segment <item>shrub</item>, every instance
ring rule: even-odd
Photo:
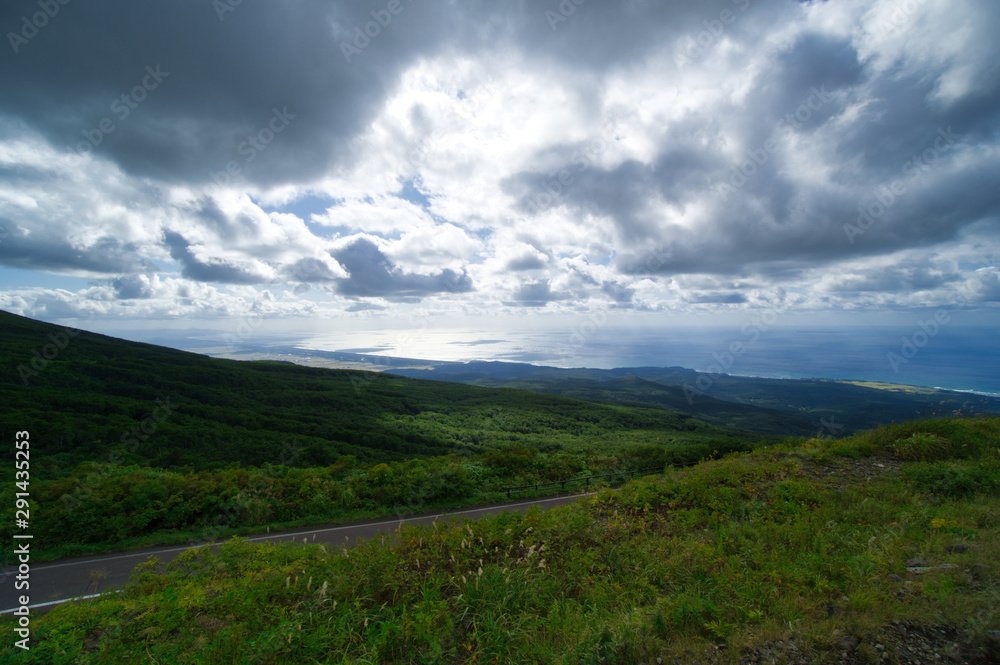
[[[909,438],[896,440],[891,446],[897,457],[905,461],[930,461],[947,459],[953,456],[953,445],[949,440],[930,433],[914,433]]]
[[[946,464],[939,462],[919,462],[908,465],[904,468],[904,476],[920,490],[936,495],[950,497],[965,497],[977,494],[989,496],[1000,496],[1000,460],[993,458],[987,458],[981,461]]]

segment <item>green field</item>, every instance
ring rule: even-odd
[[[349,550],[330,550],[318,545],[255,545],[234,539],[217,551],[193,550],[164,567],[153,559],[137,569],[125,592],[82,603],[62,605],[36,620],[31,652],[15,649],[11,618],[0,621],[0,659],[12,663],[634,663],[995,663],[1000,643],[1000,418],[936,420],[886,427],[839,441],[799,439],[637,481],[566,507],[500,516],[446,528],[404,528],[390,542],[368,542]]]

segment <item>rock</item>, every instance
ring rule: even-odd
[[[946,549],[949,553],[957,554],[961,554],[967,552],[971,546],[969,544],[962,542],[963,543],[958,543],[947,546]]]
[[[914,574],[920,575],[929,572],[957,569],[959,567],[955,564],[944,564],[937,566],[926,566],[908,567],[907,571]]]
[[[842,616],[849,613],[845,610],[833,605],[828,605],[826,609],[829,618],[832,618]]]
[[[923,567],[931,565],[932,561],[928,559],[916,558],[905,561],[905,566],[909,568],[912,567]]]
[[[888,577],[889,580],[893,582],[899,583],[904,582],[904,578],[898,575],[894,574],[890,574]]]
[[[988,582],[991,577],[991,570],[989,566],[985,564],[975,564],[970,568],[970,573],[974,580],[981,582]]]
[[[852,652],[860,645],[861,640],[854,636],[845,636],[839,640],[838,645],[841,651]]]

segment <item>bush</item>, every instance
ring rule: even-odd
[[[1000,496],[1000,460],[993,458],[987,458],[978,462],[963,462],[948,464],[937,462],[919,462],[908,465],[903,470],[904,476],[920,490],[943,497],[965,497],[979,494],[989,496]]]
[[[484,464],[496,470],[503,475],[511,475],[531,469],[535,466],[538,450],[534,448],[521,446],[516,446],[507,448],[487,451],[482,458]]]
[[[914,433],[909,438],[897,440],[890,446],[898,458],[905,461],[930,461],[947,459],[953,456],[953,444],[948,439],[929,433]]]

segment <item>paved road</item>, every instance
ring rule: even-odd
[[[165,563],[175,558],[183,551],[209,543],[185,546],[149,548],[133,552],[75,558],[30,565],[30,608],[35,616],[63,602],[77,598],[84,599],[124,585],[135,566],[154,555]],[[308,528],[247,537],[246,541],[303,541],[351,546],[359,540],[369,540],[382,533],[394,531],[401,524],[430,524],[436,520],[474,520],[486,515],[515,510],[523,512],[534,505],[546,508],[572,502],[585,495],[575,495],[526,500],[499,505],[421,515],[400,519],[358,522],[330,527]],[[14,590],[16,566],[8,566],[0,569],[0,614],[7,614],[18,608],[18,596],[26,592]]]

